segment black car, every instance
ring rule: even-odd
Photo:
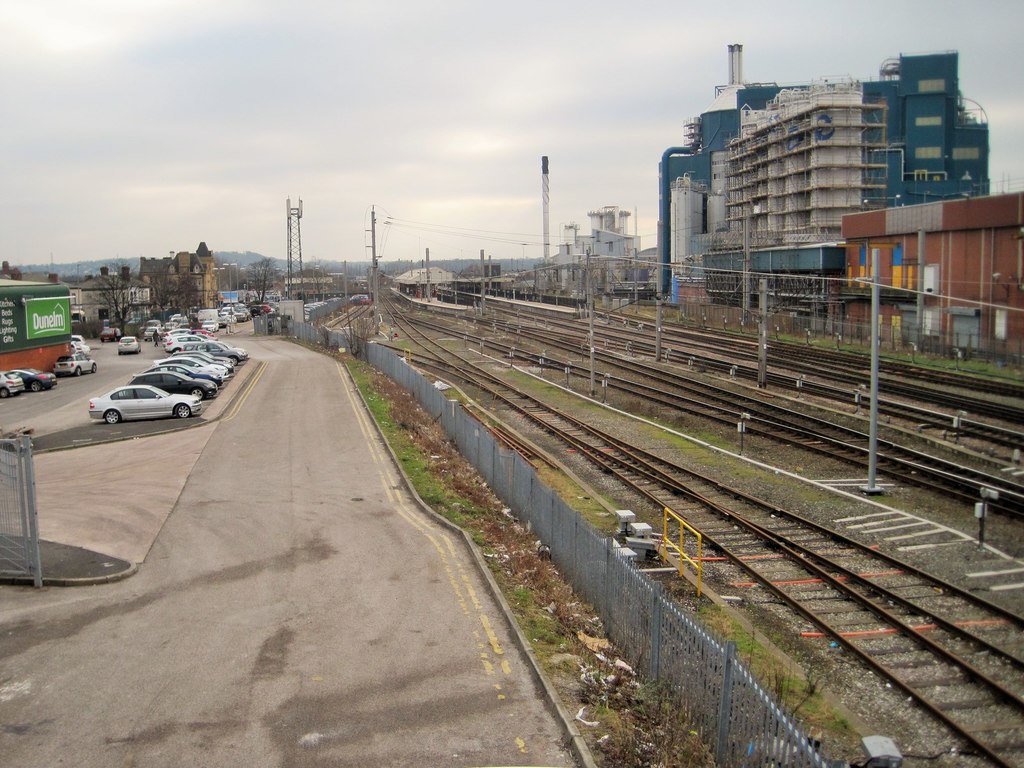
[[[204,400],[214,397],[217,393],[218,389],[217,385],[209,381],[192,378],[173,371],[149,371],[135,375],[129,383],[133,385],[149,385],[174,394],[188,394]]]

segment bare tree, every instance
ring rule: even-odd
[[[179,277],[169,271],[151,272],[149,276],[150,304],[155,310],[162,312],[177,305],[177,299],[179,292]]]
[[[347,340],[350,352],[356,357],[361,359],[365,357],[365,353],[371,339],[375,335],[376,329],[375,322],[372,314],[365,314],[351,319],[344,332]]]
[[[129,265],[122,261],[115,264],[109,265],[101,271],[101,275],[96,280],[99,303],[106,307],[109,319],[117,326],[123,326],[130,313],[131,308],[138,303],[139,295],[137,290],[133,290],[134,279]]]
[[[202,306],[204,299],[199,286],[191,274],[187,273],[177,274],[176,288],[174,296],[176,305],[183,313],[187,313],[191,308]]]
[[[258,295],[257,301],[263,303],[266,299],[267,294],[272,290],[274,284],[280,277],[280,271],[273,259],[266,257],[249,265],[246,269],[247,283],[250,291]]]

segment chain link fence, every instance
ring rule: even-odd
[[[36,587],[42,587],[42,573],[36,503],[34,471],[30,438],[26,436],[19,439],[0,439],[0,575],[20,577],[31,576]]]
[[[368,362],[410,391],[436,420],[514,514],[550,549],[552,560],[576,592],[597,610],[609,637],[635,667],[649,679],[667,683],[676,696],[677,706],[712,751],[717,765],[726,768],[782,767],[805,768],[831,766],[818,746],[738,659],[734,644],[716,637],[664,595],[661,586],[640,571],[611,538],[599,534],[538,478],[532,467],[520,455],[501,446],[483,425],[390,350],[375,344],[369,346]]]

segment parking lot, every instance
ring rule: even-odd
[[[79,376],[67,376],[59,378],[57,386],[48,391],[22,393],[0,401],[0,425],[6,434],[30,429],[42,449],[49,447],[45,436],[65,430],[91,426],[88,411],[88,399],[106,392],[129,381],[133,375],[149,368],[154,361],[168,357],[161,347],[154,347],[153,343],[143,344],[138,355],[119,355],[116,343],[102,343],[97,339],[86,339],[91,349],[89,355],[97,364],[97,373]],[[239,326],[240,333],[230,334],[220,333],[219,338],[234,345],[244,346],[253,340],[250,324]],[[237,387],[234,382],[226,386],[224,394],[229,395]],[[139,422],[138,432],[146,432],[146,427]]]

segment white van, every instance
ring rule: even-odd
[[[219,310],[215,308],[205,308],[198,310],[197,317],[198,323],[202,326],[205,322],[210,321],[218,322]]]

